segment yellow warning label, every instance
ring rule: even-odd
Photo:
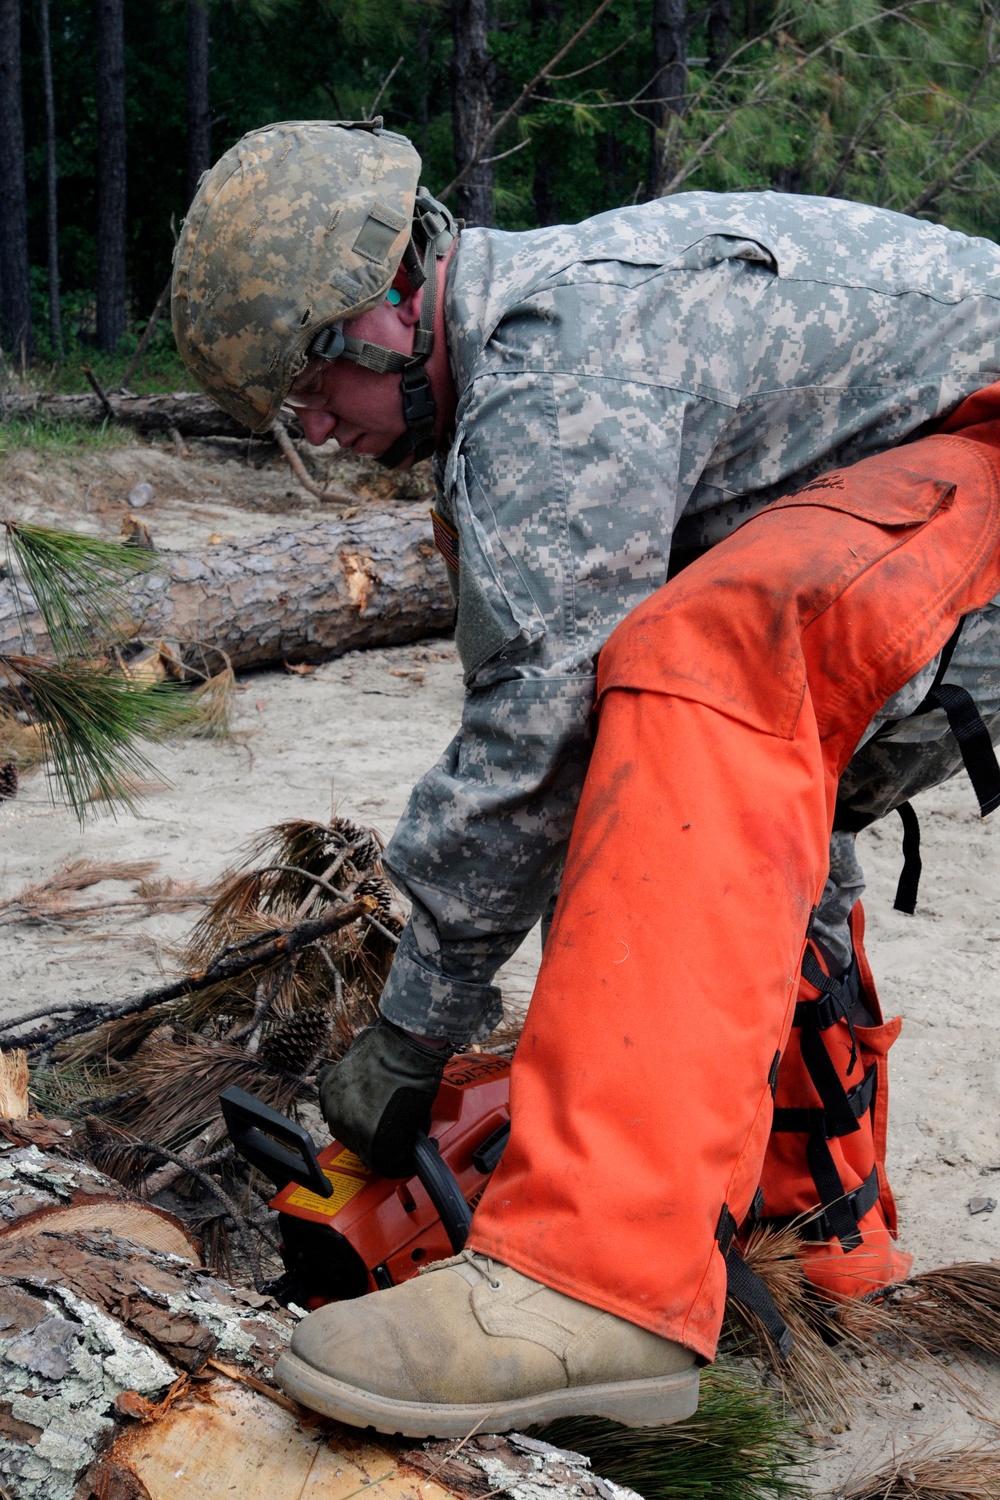
[[[367,1176],[363,1178],[326,1168],[324,1174],[332,1185],[333,1191],[331,1197],[325,1198],[301,1186],[297,1186],[284,1201],[284,1208],[296,1207],[310,1210],[332,1218],[366,1186]],[[346,1151],[336,1158],[339,1163],[343,1156],[352,1156]],[[358,1165],[363,1169],[359,1160]]]
[[[338,1154],[331,1163],[331,1167],[340,1171],[353,1172],[367,1178],[372,1175],[358,1156],[345,1147]]]

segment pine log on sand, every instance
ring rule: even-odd
[[[0,1252],[22,1243],[30,1250],[39,1235],[106,1229],[155,1250],[198,1264],[200,1257],[196,1243],[181,1222],[169,1214],[130,1195],[119,1183],[67,1154],[72,1148],[72,1127],[63,1121],[0,1120]]]
[[[184,392],[143,396],[124,395],[108,392],[108,399],[116,422],[146,436],[168,435],[172,428],[185,437],[228,436],[249,439],[249,430],[200,393]],[[0,417],[42,417],[55,422],[73,421],[99,425],[107,419],[107,412],[96,394],[52,395],[33,394],[8,394],[0,398]]]
[[[54,1219],[30,1239],[0,1235],[0,1494],[21,1500],[213,1500],[232,1494],[251,1500],[348,1500],[363,1490],[374,1500],[481,1500],[503,1492],[515,1500],[587,1496],[631,1500],[635,1496],[587,1472],[587,1461],[530,1440],[470,1435],[458,1458],[454,1441],[417,1445],[402,1439],[377,1439],[310,1414],[277,1391],[270,1377],[273,1363],[288,1341],[296,1318],[268,1297],[229,1286],[181,1256],[167,1255],[109,1229],[71,1229]],[[8,1173],[26,1149],[9,1142],[0,1156],[0,1174]],[[45,1171],[68,1173],[74,1164],[53,1157]],[[6,1189],[0,1180],[0,1211]]]
[[[139,635],[198,643],[225,651],[236,669],[278,664],[289,657],[319,661],[353,649],[401,643],[450,629],[455,611],[443,564],[434,547],[426,507],[417,505],[360,514],[355,520],[322,522],[302,530],[281,529],[251,540],[221,541],[200,553],[158,552],[159,566],[137,585],[131,606]],[[0,580],[0,652],[20,650],[21,627],[12,580]],[[37,648],[46,649],[46,637],[31,614],[29,597],[27,617]]]

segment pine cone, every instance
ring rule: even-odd
[[[258,1056],[263,1065],[300,1076],[304,1075],[316,1060],[329,1046],[332,1035],[332,1017],[325,1007],[313,1006],[298,1010],[291,1016],[275,1025],[261,1044]]]
[[[384,878],[377,876],[368,876],[357,884],[354,894],[356,898],[367,896],[371,897],[376,901],[377,905],[374,915],[384,924],[391,918],[391,909],[392,891],[390,885]]]
[[[377,863],[381,855],[381,844],[374,832],[359,825],[346,818],[336,817],[331,820],[329,827],[338,844],[354,845],[355,849],[350,859],[356,870],[361,871],[369,869]]]
[[[9,761],[0,766],[0,800],[14,798],[18,792],[19,780],[17,765],[15,761]]]

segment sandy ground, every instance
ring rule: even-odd
[[[50,804],[43,774],[26,780],[16,800],[0,804],[0,899],[78,859],[157,859],[160,874],[182,880],[211,881],[250,835],[285,817],[326,818],[333,809],[391,833],[413,782],[446,745],[458,721],[462,684],[452,643],[435,640],[399,648],[348,655],[306,677],[266,672],[241,681],[235,720],[238,742],[180,741],[153,751],[162,786],[145,797],[137,815],[99,816],[81,831],[70,812]],[[890,1171],[900,1205],[903,1244],[915,1254],[918,1269],[969,1259],[999,1258],[1000,1213],[971,1215],[967,1204],[975,1196],[1000,1196],[1000,918],[994,906],[1000,877],[1000,822],[980,822],[970,787],[961,778],[920,799],[925,870],[918,912],[911,918],[891,910],[900,857],[895,819],[859,836],[868,877],[869,948],[886,1012],[904,1015],[904,1033],[893,1054]],[[116,926],[99,918],[79,932],[23,925],[0,928],[3,983],[0,1013],[11,1014],[54,999],[87,1000],[96,994],[126,996],[154,981],[168,945],[182,939],[194,917],[189,914],[142,919]],[[872,1372],[879,1397],[863,1407],[847,1432],[826,1436],[813,1481],[818,1494],[837,1495],[855,1469],[867,1470],[927,1438],[939,1444],[998,1435],[989,1418],[1000,1420],[1000,1372],[980,1366],[940,1382],[927,1369]],[[207,519],[190,512],[208,503],[202,498],[163,494],[158,506],[178,545]],[[512,1008],[527,1000],[539,953],[536,934],[500,977]],[[148,449],[136,449],[115,482],[120,488],[139,482]],[[227,493],[217,522],[243,525],[248,508]],[[48,482],[40,486],[36,514],[52,520],[62,511]],[[255,518],[262,531],[274,525],[267,500]],[[116,531],[110,512],[93,520],[98,529]]]

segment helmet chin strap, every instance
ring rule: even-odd
[[[434,327],[438,290],[437,263],[457,236],[461,225],[421,187],[416,198],[414,228],[421,231],[426,244],[422,264],[412,235],[402,260],[415,290],[426,287],[410,356],[381,345],[347,336],[339,325],[332,325],[318,332],[310,347],[310,354],[332,361],[341,357],[379,374],[401,373],[401,394],[406,429],[376,461],[382,466],[393,469],[412,454],[416,461],[430,456],[435,446],[434,427],[437,407],[426,365],[434,346]]]

